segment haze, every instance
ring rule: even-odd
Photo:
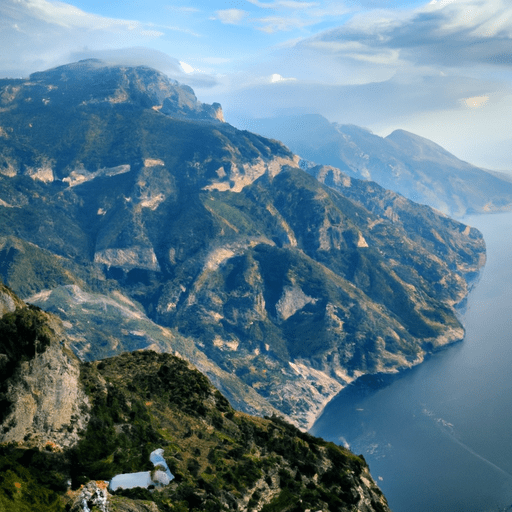
[[[43,0],[0,0],[0,77],[26,77],[32,72],[82,59],[94,57],[120,63],[149,65],[192,87],[201,101],[222,103],[226,121],[242,128],[248,118],[319,112],[332,122],[350,123],[366,127],[380,135],[386,135],[396,128],[401,128],[431,139],[463,159],[486,168],[512,170],[508,157],[512,147],[512,104],[511,85],[512,41],[512,5],[504,0],[438,0],[426,1],[351,0],[339,1],[257,0],[223,1],[161,0],[101,2],[97,0],[77,0],[71,3]]]

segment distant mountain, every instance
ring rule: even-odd
[[[208,375],[233,404],[249,412],[271,413],[278,410],[306,429],[328,401],[362,373],[391,372],[417,364],[432,350],[463,338],[464,332],[454,308],[468,293],[468,283],[485,262],[485,245],[479,232],[369,182],[355,179],[332,167],[312,167],[306,172],[299,167],[299,159],[279,142],[233,127],[221,121],[220,106],[200,104],[191,90],[150,69],[103,65],[97,61],[87,61],[32,75],[28,80],[0,81],[0,274],[5,283],[31,302],[60,316],[75,352],[85,361],[104,358],[128,350],[148,348],[182,354]]]
[[[293,152],[314,163],[334,166],[353,177],[374,181],[386,188],[395,191],[416,202],[429,205],[447,214],[460,217],[470,213],[485,213],[510,210],[512,206],[512,184],[509,179],[487,170],[476,167],[460,160],[432,141],[402,130],[396,130],[384,139],[360,127],[331,123],[321,115],[303,115],[290,117],[247,120],[247,128],[255,132],[284,142]]]
[[[197,510],[220,511],[239,510],[330,510],[368,512],[389,512],[387,502],[370,475],[366,461],[345,449],[304,433],[278,417],[256,418],[234,410],[224,396],[200,373],[179,357],[147,351],[129,353],[94,363],[80,363],[70,350],[59,319],[32,306],[27,307],[9,290],[0,284],[0,507],[1,511],[80,512],[155,512]],[[129,489],[110,489],[108,483],[116,474],[149,474],[152,483]],[[159,449],[174,479],[163,479],[148,457]]]

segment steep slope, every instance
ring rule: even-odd
[[[467,279],[477,272],[485,260],[485,246],[479,232],[379,188],[375,184],[350,178],[337,170],[323,171],[325,184],[340,183],[336,192],[299,168],[298,159],[278,142],[238,130],[213,118],[198,120],[195,112],[202,107],[196,101],[190,115],[168,113],[162,106],[176,101],[171,80],[146,68],[112,68],[93,61],[34,75],[27,81],[3,81],[0,152],[3,163],[0,179],[0,270],[6,282],[36,304],[61,316],[81,358],[88,360],[148,346],[181,353],[206,372],[237,406],[246,405],[248,411],[278,409],[306,429],[325,405],[341,388],[363,373],[392,372],[420,363],[429,351],[464,337],[453,307],[467,295]],[[110,323],[108,340],[99,342],[105,323]],[[89,68],[95,88],[83,85]]]
[[[308,161],[336,167],[353,177],[374,181],[386,188],[397,192],[414,201],[429,205],[447,214],[460,217],[470,213],[482,213],[511,210],[512,206],[512,186],[509,181],[488,171],[463,162],[430,140],[398,129],[384,139],[365,129],[356,126],[331,123],[321,115],[305,115],[303,116],[248,120],[248,128],[257,133],[283,141],[293,151]]]
[[[1,371],[0,396],[0,443],[23,443],[28,447],[59,449],[73,445],[78,440],[78,432],[84,427],[83,414],[88,406],[88,400],[78,384],[80,371],[78,360],[69,349],[63,348],[63,334],[60,321],[56,318],[41,311],[37,307],[24,305],[4,286],[0,285],[0,302],[9,306],[1,311],[0,326],[0,367]]]
[[[17,398],[0,420],[0,508],[14,512],[27,510],[84,512],[88,510],[146,511],[191,510],[260,510],[265,512],[304,509],[372,512],[389,510],[385,499],[371,477],[365,461],[347,450],[304,433],[277,417],[263,419],[236,412],[203,375],[175,356],[147,351],[126,354],[94,363],[80,364],[67,348],[56,317],[23,304],[0,284],[1,303],[16,303],[0,319],[0,353],[16,370],[1,374],[1,389],[8,389],[7,398]],[[138,472],[151,467],[147,456],[155,449],[160,449],[175,478],[156,490],[141,487],[113,492],[103,483],[117,474]]]

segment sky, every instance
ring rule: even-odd
[[[241,128],[252,118],[313,113],[319,113],[332,122],[362,126],[383,137],[395,129],[404,129],[433,140],[464,160],[491,169],[512,170],[512,81],[512,2],[508,0],[237,0],[233,1],[205,0],[74,0],[70,3],[50,0],[0,0],[0,77],[26,77],[33,72],[90,57],[126,64],[144,64],[154,67],[194,89],[201,102],[221,102],[227,121]]]

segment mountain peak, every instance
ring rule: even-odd
[[[390,135],[384,138],[389,141],[399,148],[404,153],[411,157],[418,159],[441,160],[446,164],[447,158],[451,164],[458,167],[470,165],[460,160],[441,146],[430,140],[402,129],[394,130]]]
[[[44,71],[34,72],[29,76],[30,80],[38,80],[46,78],[53,78],[61,76],[63,77],[67,74],[79,73],[86,74],[99,69],[110,67],[105,61],[95,58],[88,59],[84,59],[79,61],[58,66]]]
[[[20,100],[28,101],[33,105],[42,104],[46,106],[64,106],[71,108],[88,105],[109,106],[120,105],[143,108],[152,108],[172,117],[208,120],[224,121],[221,106],[217,103],[210,105],[201,103],[189,86],[183,85],[152,68],[145,66],[136,66],[114,65],[98,59],[87,59],[31,74],[28,81],[24,82],[17,93],[10,98],[10,103],[22,104]]]

